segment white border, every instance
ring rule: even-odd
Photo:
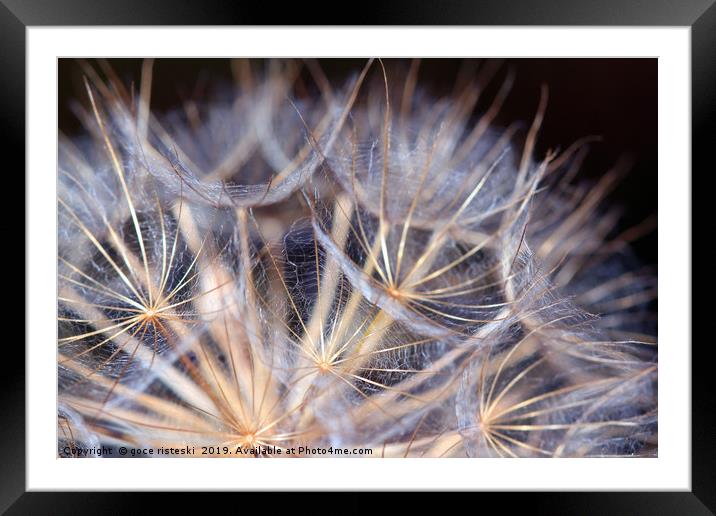
[[[690,490],[690,226],[690,28],[551,28],[547,27],[397,28],[108,28],[30,27],[27,31],[27,243],[27,490],[202,489],[397,489],[586,490]],[[369,459],[326,459],[251,461],[201,459],[73,460],[56,459],[56,383],[55,330],[56,234],[55,229],[57,120],[56,59],[61,56],[135,57],[146,56],[370,56],[396,56],[647,57],[659,57],[658,200],[663,212],[659,222],[659,342],[659,458],[649,459],[552,459],[548,460],[454,459],[384,460],[379,462]]]

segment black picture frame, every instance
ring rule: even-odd
[[[703,177],[714,174],[710,152],[716,136],[716,0],[651,1],[631,0],[555,0],[539,2],[534,0],[470,2],[466,0],[443,2],[398,1],[388,4],[364,3],[347,15],[331,17],[325,14],[336,12],[334,5],[317,3],[274,6],[253,2],[166,0],[153,1],[127,0],[103,1],[79,0],[0,0],[0,69],[2,73],[0,96],[2,123],[0,127],[6,176],[19,177],[25,163],[25,59],[27,27],[47,25],[271,25],[294,24],[445,25],[585,25],[686,26],[691,28],[692,127],[692,170]],[[589,514],[714,514],[716,509],[716,451],[713,419],[716,407],[709,388],[709,376],[713,374],[708,354],[711,342],[705,341],[692,346],[692,488],[691,492],[549,493],[510,494],[509,507],[516,503],[539,512]],[[0,510],[10,514],[34,514],[133,513],[149,507],[148,494],[25,492],[25,351],[7,333],[2,358],[13,364],[1,378],[0,397]],[[194,504],[201,504],[199,497],[174,494],[164,497],[161,508],[168,512],[175,503],[186,511]],[[289,503],[315,508],[316,498],[295,493]],[[373,504],[353,494],[355,501],[341,507],[368,508]],[[401,506],[381,506],[381,511],[405,508],[401,501]]]

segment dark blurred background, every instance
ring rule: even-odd
[[[549,86],[549,101],[538,139],[536,151],[539,158],[550,148],[564,149],[582,136],[599,135],[603,141],[593,144],[580,172],[583,178],[598,179],[620,159],[628,156],[633,164],[610,198],[624,208],[623,229],[637,224],[657,214],[657,59],[585,59],[542,58],[537,59],[507,59],[478,103],[477,113],[487,108],[509,68],[516,73],[515,83],[495,122],[502,126],[521,119],[528,126],[536,112],[542,83]],[[152,108],[161,112],[177,107],[183,99],[201,97],[213,83],[232,81],[230,61],[224,59],[158,59],[153,66]],[[58,87],[59,98],[58,117],[60,130],[69,135],[76,134],[81,128],[71,109],[72,101],[87,103],[82,81],[82,68],[76,59],[59,59]],[[448,59],[422,59],[418,82],[436,95],[450,93],[466,60]],[[320,64],[327,77],[337,83],[360,70],[366,64],[364,59],[320,59]],[[121,79],[138,87],[142,63],[141,59],[111,59],[107,61]],[[634,243],[634,249],[643,264],[657,264],[657,233],[655,229],[650,235]],[[408,60],[385,60],[388,75],[400,76],[408,67]]]

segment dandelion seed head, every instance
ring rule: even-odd
[[[485,112],[475,115],[478,100],[497,72],[489,59],[472,82],[446,97],[435,97],[420,86],[415,63],[404,81],[393,81],[383,62],[371,61],[344,84],[333,85],[310,60],[303,76],[297,62],[270,61],[261,72],[240,61],[235,63],[236,81],[164,114],[151,110],[151,61],[145,64],[138,95],[86,68],[87,104],[78,111],[86,136],[60,140],[58,365],[60,372],[59,432],[85,442],[156,446],[193,444],[290,447],[298,443],[366,447],[381,456],[452,456],[493,457],[654,455],[657,449],[656,344],[635,314],[649,318],[654,282],[649,270],[635,272],[628,259],[628,242],[606,200],[620,167],[589,189],[573,178],[584,156],[584,141],[558,154],[535,155],[534,141],[546,108],[547,91],[535,96],[537,111],[522,140],[517,138],[519,123],[500,128],[493,122],[514,80],[508,72]]]

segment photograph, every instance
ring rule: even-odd
[[[147,58],[57,58],[57,349],[57,391],[42,394],[57,398],[57,458],[376,458],[616,458],[654,460],[659,459],[657,213],[659,59],[655,57],[423,58],[371,57]]]
[[[155,492],[167,512],[218,512],[217,497],[232,504],[252,492],[273,504],[282,492],[294,513],[306,492],[313,510],[321,510],[314,493],[345,494],[345,504],[324,506],[338,513],[393,509],[363,494],[399,492],[420,505],[422,493],[469,495],[535,514],[716,515],[710,345],[692,333],[707,303],[694,303],[692,293],[706,281],[693,273],[693,244],[711,233],[692,231],[694,196],[710,191],[693,187],[694,171],[710,174],[716,125],[716,0],[651,3],[635,0],[515,2],[384,3],[325,21],[322,10],[295,5],[278,10],[222,0],[190,1],[0,0],[0,58],[5,80],[0,99],[9,178],[19,177],[25,198],[25,346],[6,345],[0,424],[0,515],[140,514],[151,510]]]

